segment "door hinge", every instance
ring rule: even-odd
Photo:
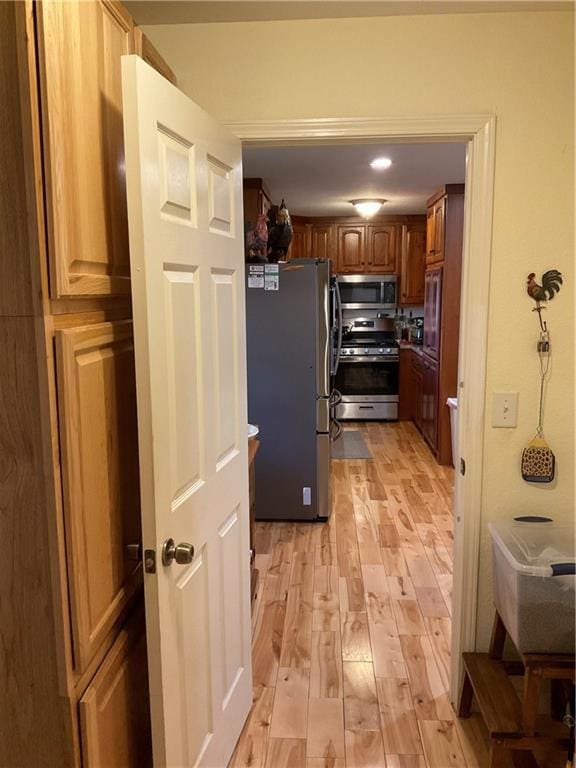
[[[465,475],[466,471],[466,464],[464,459],[462,457],[460,460],[460,473],[463,477]]]
[[[144,568],[146,573],[156,573],[156,555],[155,550],[151,549],[146,549],[144,552]]]

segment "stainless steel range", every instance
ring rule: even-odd
[[[358,419],[398,420],[399,382],[399,349],[394,337],[393,322],[391,318],[356,318],[343,323],[342,342],[337,373],[335,379],[335,387],[342,395],[342,400],[336,411],[337,419],[360,420]]]

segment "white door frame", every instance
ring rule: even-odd
[[[474,115],[416,116],[358,119],[334,118],[224,123],[247,145],[280,145],[374,142],[378,141],[397,142],[467,141],[467,152],[459,358],[459,453],[466,461],[466,473],[463,477],[456,466],[455,499],[455,551],[452,619],[452,660],[450,694],[453,705],[458,701],[462,672],[461,656],[464,651],[475,650],[482,500],[485,397],[492,226],[495,149],[495,115]]]

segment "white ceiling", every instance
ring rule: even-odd
[[[310,2],[303,0],[263,0],[248,2],[241,0],[218,0],[211,2],[196,0],[133,0],[125,3],[139,25],[283,20],[302,19],[370,17],[381,16],[450,13],[478,13],[524,11],[551,11],[573,9],[574,2],[549,0],[379,0],[350,2],[329,0]]]
[[[352,199],[372,196],[389,200],[382,208],[382,214],[408,214],[425,212],[427,199],[443,184],[464,182],[466,145],[462,143],[436,143],[432,144],[379,144],[277,147],[244,147],[243,152],[244,176],[262,178],[271,193],[272,201],[278,205],[283,197],[291,214],[313,216],[354,215],[354,210],[348,201]],[[369,166],[370,160],[382,156],[388,157],[394,162],[388,170],[376,171]]]

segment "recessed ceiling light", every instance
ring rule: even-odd
[[[370,164],[371,167],[376,170],[383,170],[389,168],[392,164],[391,159],[386,157],[378,157],[371,161]]]

